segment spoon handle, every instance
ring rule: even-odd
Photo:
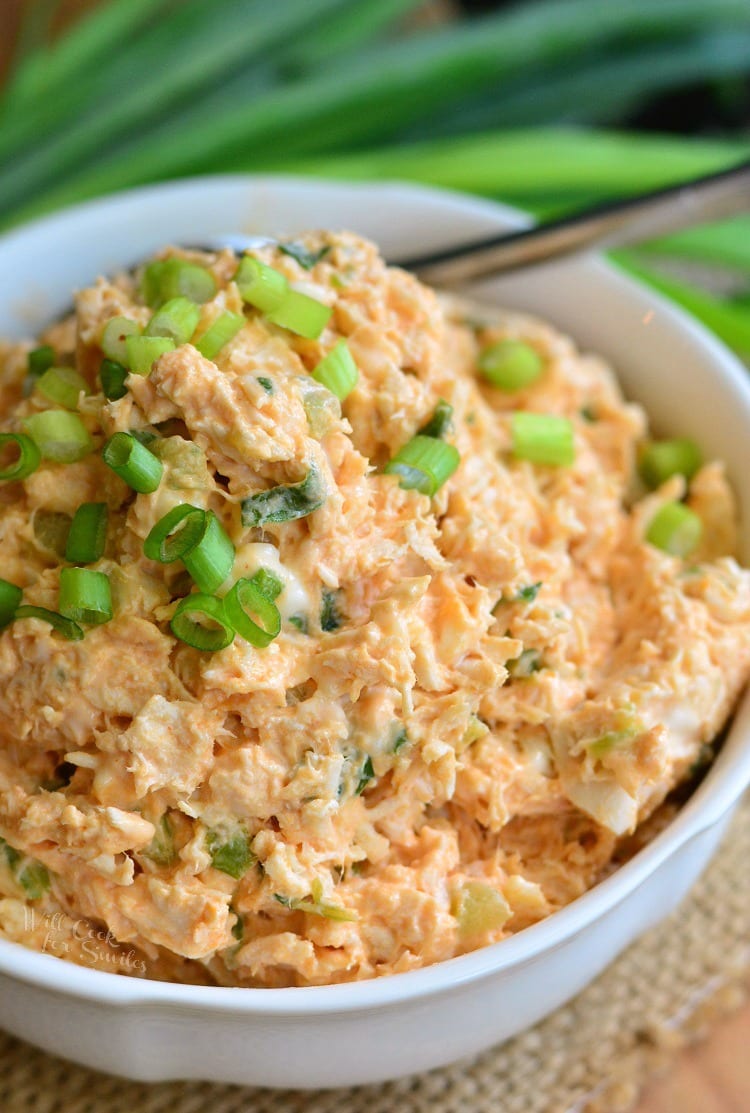
[[[488,237],[429,254],[398,261],[398,265],[414,272],[422,279],[438,286],[452,286],[472,280],[544,262],[560,256],[594,247],[601,249],[639,242],[693,225],[750,210],[750,160],[733,168],[617,202],[599,205],[542,225]]]

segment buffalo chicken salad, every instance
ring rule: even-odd
[[[540,320],[516,313],[475,314],[382,262],[375,247],[354,235],[315,232],[243,255],[166,249],[138,270],[78,291],[74,313],[32,342],[0,345],[0,936],[86,965],[178,982],[267,987],[328,984],[413,970],[506,938],[565,906],[615,869],[628,844],[655,825],[670,793],[707,761],[750,673],[750,574],[736,562],[736,507],[723,468],[687,439],[653,440],[642,408],[624,400],[610,367]]]

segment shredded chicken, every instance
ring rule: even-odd
[[[128,375],[125,397],[107,402],[99,380],[103,327],[117,314],[146,326],[151,316],[133,276],[100,281],[78,294],[75,320],[40,338],[56,347],[56,363],[79,368],[91,389],[78,403],[94,449],[75,464],[44,461],[27,479],[0,485],[1,577],[23,589],[25,604],[56,611],[63,558],[54,537],[83,502],[107,502],[107,550],[92,567],[110,577],[114,617],[72,642],[38,617],[17,618],[0,631],[0,927],[3,936],[65,959],[134,976],[239,986],[314,985],[417,969],[504,938],[553,913],[601,879],[678,783],[706,760],[750,673],[750,575],[737,564],[735,502],[720,462],[707,463],[687,485],[677,476],[647,495],[634,484],[636,450],[648,431],[643,410],[624,401],[611,369],[538,319],[499,311],[484,324],[380,259],[374,246],[349,234],[310,233],[301,240],[311,266],[271,245],[256,256],[333,313],[318,339],[303,339],[242,302],[233,254],[163,253],[210,269],[218,291],[201,309],[197,337],[223,312],[244,313],[245,323],[211,360],[188,341],[159,356],[149,376]],[[191,586],[184,567],[146,559],[143,541],[165,514],[183,503],[214,512],[236,550],[233,572],[218,594],[262,569],[276,578],[280,633],[263,648],[238,637],[217,652],[200,651],[174,636],[169,621]],[[461,465],[432,497],[404,485],[384,467],[430,419],[441,399],[453,408],[446,441],[458,450]],[[559,415],[571,423],[575,458],[569,466],[534,465],[511,452],[511,414],[519,410]],[[139,431],[164,468],[158,490],[138,495],[102,461],[101,446],[113,433]],[[23,390],[28,345],[0,345],[3,432],[21,432],[28,416],[56,406],[39,389]],[[495,389],[479,373],[480,352],[505,337],[519,339],[536,351],[544,369],[535,381],[514,393]],[[699,549],[687,560],[664,552],[644,538],[659,507],[684,497],[705,527]],[[270,488],[297,486],[313,475],[316,505],[288,520],[243,525],[241,503]],[[311,375],[321,359],[344,337],[359,372],[355,387],[342,402]]]

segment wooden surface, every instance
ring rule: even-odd
[[[636,1113],[750,1113],[750,1005],[735,1017],[719,1025],[708,1041],[695,1047],[678,1058],[672,1071],[649,1088]],[[17,32],[20,11],[28,0],[0,0],[0,76],[4,73],[10,61]],[[82,8],[89,6],[92,0],[69,0],[61,5],[62,18],[68,18]]]

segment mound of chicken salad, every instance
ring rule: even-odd
[[[314,233],[240,257],[168,249],[135,273],[100,281],[77,295],[75,313],[31,344],[0,346],[0,626],[0,931],[4,937],[88,966],[176,981],[276,987],[331,983],[415,969],[502,939],[569,903],[611,870],[675,787],[705,761],[750,672],[750,575],[735,562],[736,508],[720,462],[704,462],[692,441],[649,441],[643,410],[624,401],[610,368],[540,321],[510,312],[479,320],[380,259],[374,246],[350,234]]]

